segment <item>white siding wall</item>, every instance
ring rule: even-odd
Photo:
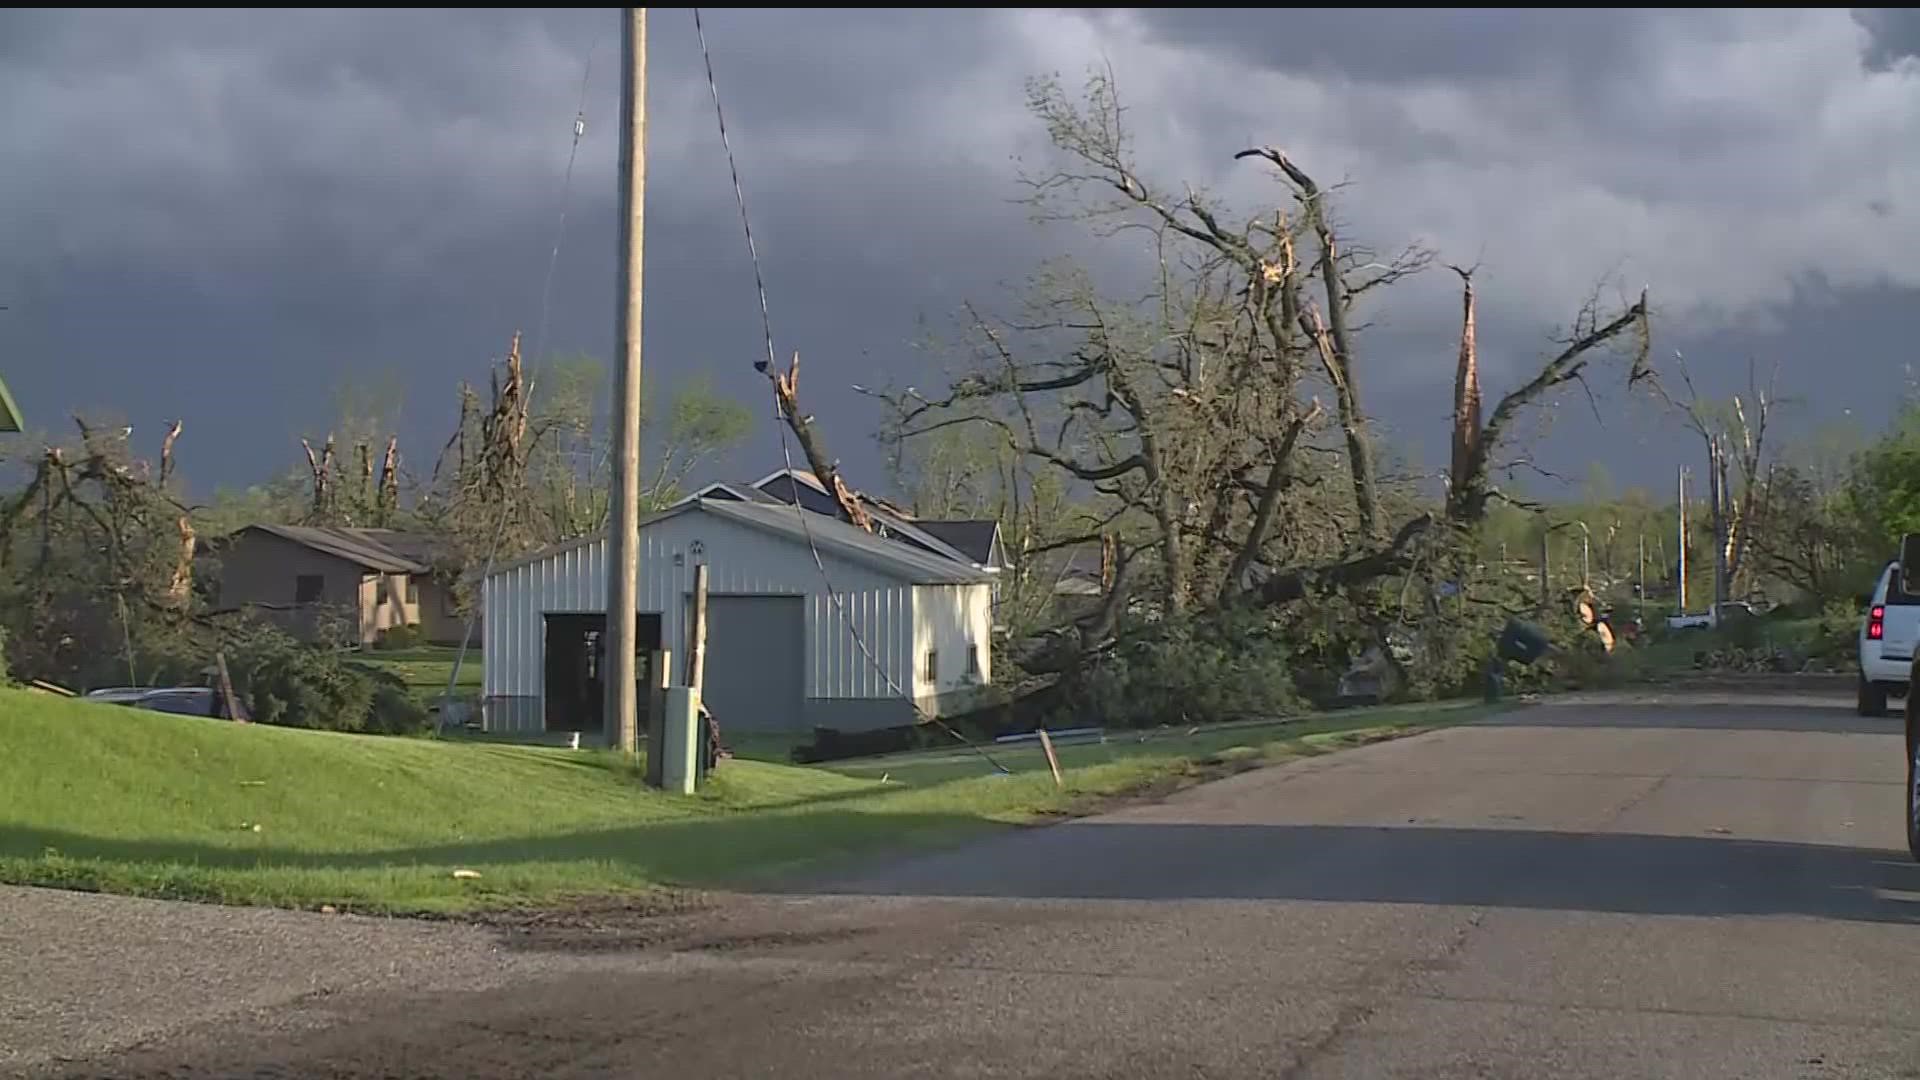
[[[692,542],[703,543],[710,593],[806,595],[806,688],[812,698],[891,698],[896,696],[848,631],[849,620],[889,676],[904,690],[913,675],[913,587],[823,551],[822,559],[845,608],[845,619],[826,591],[806,545],[694,510],[649,524],[642,530],[639,611],[661,614],[663,645],[672,651],[675,670],[683,670],[693,570]],[[487,697],[539,698],[544,680],[544,613],[604,611],[606,588],[606,544],[598,539],[492,575],[483,588],[484,691]],[[708,677],[732,677],[709,669]]]
[[[991,682],[992,587],[988,583],[964,585],[920,585],[914,587],[914,693],[918,699]],[[979,674],[971,679],[967,673],[968,646],[977,646],[979,657]],[[926,677],[926,652],[937,650],[937,677],[931,680]]]

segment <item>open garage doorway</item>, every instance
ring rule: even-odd
[[[545,617],[544,718],[546,731],[604,734],[604,718],[606,617],[600,613],[547,613]],[[646,730],[646,712],[651,697],[644,689],[653,684],[648,669],[653,652],[661,647],[661,615],[641,612],[636,620],[636,670],[642,691],[639,695],[642,731]]]

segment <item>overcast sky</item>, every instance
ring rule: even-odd
[[[848,385],[939,381],[917,340],[969,300],[1010,311],[1010,287],[1072,238],[1031,225],[1016,198],[1014,156],[1040,157],[1045,138],[1021,105],[1025,77],[1110,63],[1130,109],[1145,172],[1164,183],[1206,185],[1252,210],[1273,196],[1270,181],[1231,154],[1251,144],[1279,144],[1324,180],[1351,180],[1340,205],[1357,238],[1384,250],[1421,238],[1453,262],[1478,262],[1489,393],[1504,390],[1602,277],[1653,290],[1659,358],[1684,348],[1705,390],[1739,390],[1748,358],[1780,366],[1783,389],[1803,398],[1797,426],[1845,417],[1878,427],[1908,378],[1920,276],[1920,25],[1907,16],[1844,12],[887,11],[707,12],[707,30],[766,266],[779,348],[803,353],[802,394],[860,483],[882,480],[868,458],[876,413]],[[183,468],[197,485],[251,483],[295,461],[298,435],[325,429],[341,385],[373,382],[401,396],[404,448],[423,466],[446,431],[459,378],[480,379],[516,328],[534,334],[585,63],[587,119],[545,351],[611,354],[618,18],[613,12],[11,12],[0,21],[0,369],[32,423],[54,427],[75,409],[125,417],[149,443],[169,418],[184,417]],[[765,385],[749,366],[760,350],[756,303],[688,9],[652,10],[645,370],[652,387],[701,371],[756,412],[756,438],[727,471],[758,476],[778,459]],[[1382,437],[1434,464],[1442,462],[1458,300],[1444,270],[1383,300],[1361,373]],[[1671,422],[1644,405],[1611,415],[1601,443],[1581,398],[1562,405],[1540,459],[1574,475],[1599,460],[1616,479],[1667,486],[1681,443]]]

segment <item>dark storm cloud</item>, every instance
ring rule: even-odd
[[[1626,61],[1649,27],[1648,18],[1625,18],[1620,12],[1595,10],[1527,11],[1512,9],[1403,9],[1366,15],[1334,9],[1287,10],[1282,17],[1253,21],[1242,8],[1169,8],[1143,12],[1148,23],[1171,40],[1225,50],[1263,67],[1311,71],[1367,81],[1492,80],[1550,72],[1601,73]],[[1652,19],[1684,17],[1661,12]]]
[[[1599,274],[1622,266],[1651,281],[1673,318],[1662,344],[1699,344],[1707,378],[1736,378],[1746,350],[1766,351],[1808,323],[1808,279],[1879,288],[1840,332],[1851,365],[1809,382],[1822,397],[1869,403],[1892,361],[1889,319],[1910,283],[1919,108],[1911,80],[1863,64],[1893,38],[1809,13],[1344,14],[1340,12],[708,11],[707,29],[766,264],[780,352],[803,351],[803,393],[849,461],[871,453],[872,410],[847,385],[939,381],[915,341],[970,299],[1005,307],[1003,285],[1064,248],[1122,264],[1134,256],[1032,228],[1016,205],[1011,154],[1035,160],[1040,132],[1021,112],[1022,77],[1110,60],[1134,111],[1144,167],[1163,182],[1205,184],[1256,208],[1273,189],[1230,154],[1250,142],[1281,140],[1334,177],[1353,177],[1341,210],[1379,248],[1422,235],[1458,259],[1487,258],[1484,337],[1496,381],[1529,364]],[[40,424],[85,406],[125,413],[151,433],[164,418],[188,418],[187,467],[203,482],[250,481],[293,460],[295,434],[330,422],[334,388],[365,373],[398,372],[413,455],[429,455],[451,414],[455,381],[479,377],[515,329],[534,335],[583,63],[592,56],[582,143],[545,351],[610,354],[617,17],[609,11],[13,13],[0,14],[0,125],[0,304],[7,380]],[[761,471],[775,452],[763,385],[748,366],[761,351],[757,307],[688,11],[651,13],[647,322],[649,385],[666,385],[700,370],[755,410],[761,430],[732,471]],[[1369,377],[1383,434],[1430,457],[1442,430],[1432,395],[1450,379],[1452,287],[1438,276],[1398,295],[1368,344]]]
[[[568,233],[556,281],[547,352],[610,352],[617,23],[611,13],[480,13],[460,16],[370,13],[12,17],[4,29],[13,54],[0,80],[45,112],[25,126],[38,160],[3,182],[26,212],[8,222],[9,336],[29,354],[61,358],[9,374],[45,422],[72,406],[188,418],[203,443],[260,447],[261,456],[203,463],[201,475],[248,480],[263,460],[292,453],[292,434],[329,421],[331,388],[361,372],[400,368],[412,423],[443,425],[456,378],[477,377],[516,327],[532,336],[583,63],[594,57]],[[707,19],[769,271],[782,347],[807,351],[810,388],[825,416],[854,415],[842,453],[862,455],[870,422],[843,388],[862,363],[896,363],[932,288],[990,285],[994,268],[971,258],[973,207],[944,213],[977,190],[954,170],[978,150],[961,139],[906,140],[878,175],[865,162],[897,132],[917,138],[913,76],[929,56],[982,49],[986,24],[960,16],[853,19],[822,34],[803,12],[753,16],[722,12]],[[688,12],[658,11],[652,16],[648,314],[649,371],[665,386],[701,368],[764,415],[764,387],[749,367],[761,348],[746,260]]]
[[[1905,59],[1920,58],[1920,11],[1903,8],[1853,9],[1852,15],[1871,33],[1870,61],[1877,66],[1886,67]]]

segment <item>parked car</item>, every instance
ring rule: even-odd
[[[210,687],[112,687],[93,690],[84,695],[85,700],[181,715],[215,717],[219,715],[217,691]]]
[[[136,708],[181,715],[216,717],[216,691],[209,687],[180,687],[156,690],[142,697],[133,703]]]
[[[1920,593],[1910,593],[1899,560],[1885,565],[1871,594],[1858,637],[1858,714],[1867,717],[1885,716],[1889,697],[1908,697],[1916,643],[1920,641]]]
[[[1667,628],[1675,630],[1712,628],[1762,614],[1753,604],[1745,601],[1726,601],[1706,612],[1667,616]]]

